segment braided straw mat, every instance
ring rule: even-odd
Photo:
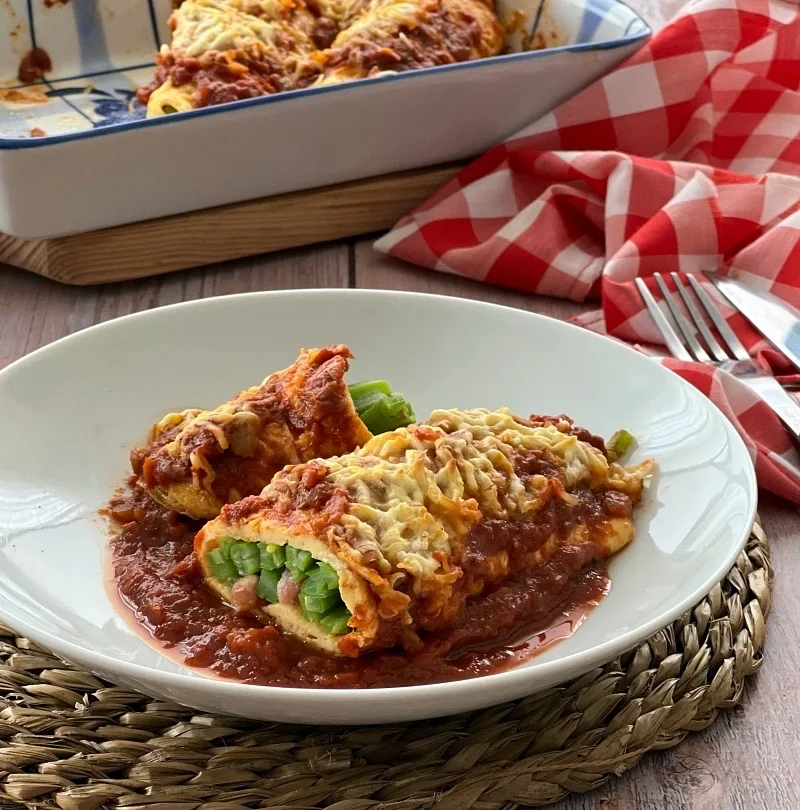
[[[767,538],[756,524],[747,545],[728,575],[692,610],[620,658],[576,680],[517,702],[454,717],[405,725],[334,728],[260,724],[236,718],[201,714],[177,704],[158,702],[125,688],[110,686],[56,658],[0,624],[0,805],[87,810],[118,808],[149,810],[240,810],[244,808],[356,810],[506,810],[555,802],[570,791],[587,791],[634,766],[647,750],[674,747],[689,733],[710,726],[720,709],[731,709],[741,698],[745,679],[760,667],[772,577]]]

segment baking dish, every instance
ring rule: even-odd
[[[134,97],[136,88],[152,79],[156,45],[166,41],[171,0],[70,0],[7,0],[0,11],[9,32],[0,59],[4,88],[0,92],[0,231],[18,237],[45,238],[92,230],[466,158],[477,154],[542,115],[620,62],[645,42],[651,30],[637,14],[617,0],[498,0],[498,16],[523,11],[528,29],[509,37],[510,48],[519,50],[525,32],[545,48],[342,84],[295,91],[146,120]],[[43,49],[53,66],[40,83],[24,85],[14,79],[31,48]]]

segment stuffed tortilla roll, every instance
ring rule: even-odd
[[[326,457],[350,452],[370,439],[371,434],[357,414],[345,381],[351,353],[343,344],[320,349],[303,350],[294,364],[267,377],[261,385],[246,390],[212,411],[194,409],[166,415],[152,430],[149,447],[134,450],[131,456],[132,468],[151,497],[166,507],[198,519],[209,519],[218,515],[223,505],[260,492],[280,469],[319,457]]]
[[[615,450],[562,417],[521,419],[507,410],[436,410],[427,422],[376,436],[355,452],[326,460],[315,460],[283,470],[260,494],[227,507],[198,533],[194,547],[208,585],[225,600],[329,653],[351,656],[400,644],[411,650],[420,644],[420,633],[447,628],[458,622],[466,603],[547,560],[566,545],[581,546],[588,560],[600,560],[622,549],[634,536],[632,513],[653,466],[649,461],[627,469],[616,462]]]

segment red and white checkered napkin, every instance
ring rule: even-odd
[[[707,269],[731,273],[800,305],[800,5],[780,0],[706,0],[692,4],[619,68],[555,110],[480,157],[376,243],[376,249],[426,267],[524,291],[579,300],[601,297],[602,310],[579,319],[583,325],[628,341],[656,344],[662,342],[635,288],[633,277],[660,271],[700,272]],[[753,455],[761,486],[800,504],[800,461],[775,414],[746,387],[728,375],[699,364],[662,361],[713,399],[739,430]],[[739,315],[727,310],[729,322],[760,362],[778,374],[792,373],[786,359],[765,344]]]

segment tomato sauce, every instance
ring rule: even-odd
[[[563,547],[536,570],[519,573],[476,601],[468,602],[456,626],[426,634],[421,649],[409,653],[398,649],[368,653],[358,658],[334,657],[315,651],[273,626],[265,626],[247,614],[237,613],[204,587],[199,566],[193,554],[193,538],[201,524],[169,511],[152,501],[135,486],[112,500],[107,511],[120,530],[113,542],[112,555],[114,575],[121,599],[152,638],[174,653],[188,666],[208,669],[220,676],[255,684],[302,687],[353,688],[386,687],[460,680],[504,670],[534,655],[553,642],[570,635],[608,590],[609,580],[603,568],[593,563],[595,551],[590,544]]]
[[[480,48],[484,32],[478,21],[466,12],[462,13],[457,20],[445,11],[427,15],[413,25],[400,27],[397,34],[389,34],[383,37],[353,37],[346,44],[332,50],[325,64],[330,68],[348,65],[367,73],[374,71],[405,71],[461,62],[474,58],[473,52]]]
[[[33,83],[42,80],[45,73],[51,72],[53,68],[51,59],[46,50],[36,47],[27,51],[23,56],[19,64],[17,78],[24,83]]]

